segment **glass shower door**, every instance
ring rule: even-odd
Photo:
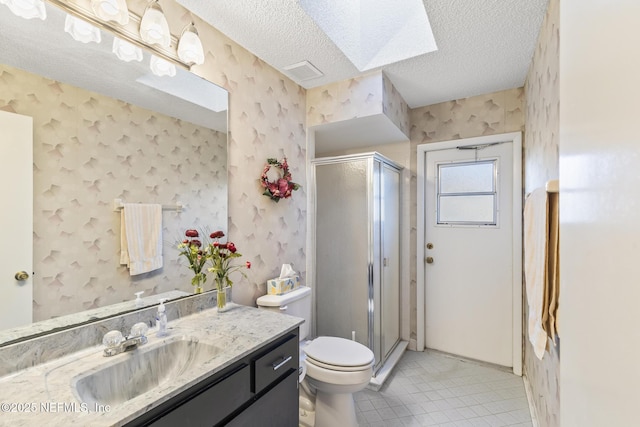
[[[367,346],[373,345],[369,341],[369,315],[372,309],[370,305],[369,268],[371,260],[370,223],[369,219],[370,213],[371,180],[370,159],[357,159],[347,161],[319,164],[315,164],[316,196],[316,336],[334,336],[351,339],[354,331],[356,341]]]

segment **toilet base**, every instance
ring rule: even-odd
[[[315,402],[315,427],[333,427],[337,426],[344,427],[358,427],[356,417],[354,401],[352,393],[328,393],[317,390]]]

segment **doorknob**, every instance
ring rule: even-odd
[[[16,280],[20,281],[24,281],[29,278],[29,274],[27,272],[23,271],[19,271],[14,276]]]
[[[431,264],[434,262],[434,258],[432,257],[426,257],[425,259],[426,263]]]

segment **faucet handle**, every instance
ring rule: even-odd
[[[118,346],[123,340],[123,336],[121,332],[117,330],[113,330],[108,332],[104,335],[102,343],[108,348],[113,348]]]
[[[130,337],[134,338],[135,337],[144,337],[148,330],[149,329],[146,323],[142,322],[141,322],[134,324],[131,329]]]

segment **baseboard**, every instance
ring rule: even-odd
[[[533,427],[538,427],[540,426],[537,415],[536,411],[536,407],[534,403],[533,396],[533,391],[531,387],[531,384],[525,374],[521,377],[523,378],[525,390],[530,411],[531,418]]]
[[[376,391],[379,391],[390,374],[400,359],[407,347],[408,343],[407,341],[400,341],[379,370],[374,377],[372,377],[367,388],[368,389]]]

